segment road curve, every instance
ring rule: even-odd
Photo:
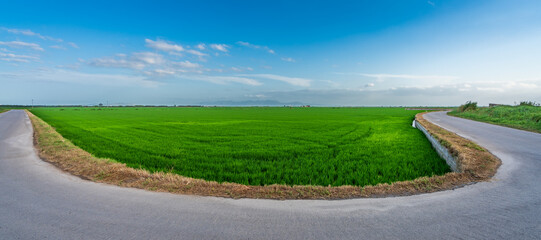
[[[358,199],[327,201],[319,200],[290,200],[286,201],[243,199],[237,200],[220,198],[177,195],[125,188],[86,181],[65,173],[39,159],[33,148],[31,123],[24,111],[13,110],[0,115],[0,239],[239,239],[477,239],[540,239],[541,232],[541,134],[512,129],[448,116],[441,112],[424,115],[426,119],[472,140],[487,148],[502,160],[503,164],[492,181],[474,184],[458,189],[414,196],[373,199]]]

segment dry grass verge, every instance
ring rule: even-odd
[[[477,181],[489,179],[496,171],[500,161],[487,151],[471,142],[459,137],[423,120],[421,115],[418,115],[418,120],[441,141],[449,143],[450,147],[458,156],[463,173],[448,173],[442,176],[423,177],[410,181],[397,182],[390,184],[381,184],[361,187],[355,186],[326,187],[320,186],[288,186],[284,185],[250,186],[233,183],[221,183],[185,177],[171,173],[151,173],[146,170],[130,168],[123,164],[108,159],[98,158],[81,149],[65,139],[44,121],[27,111],[34,128],[34,143],[42,159],[51,163],[61,169],[84,179],[126,187],[138,188],[153,191],[195,195],[237,198],[297,199],[339,199],[365,197],[379,197],[409,195],[451,189]]]
[[[446,147],[457,160],[457,166],[462,174],[466,175],[470,178],[472,182],[479,181],[485,181],[491,178],[496,172],[501,163],[501,161],[487,150],[480,146],[470,141],[427,121],[421,116],[426,113],[421,113],[416,116],[416,120],[424,126],[430,134],[436,138],[442,145]]]

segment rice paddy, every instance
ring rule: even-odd
[[[420,131],[410,126],[417,111],[408,111],[401,108],[289,108],[285,107],[205,108],[144,108],[126,107],[122,108],[36,108],[30,111],[56,128],[58,132],[78,146],[98,157],[109,158],[135,168],[142,168],[151,171],[173,172],[184,176],[220,182],[234,182],[249,185],[269,185],[273,184],[334,186],[347,185],[361,186],[415,179],[422,176],[441,175],[450,171],[444,160],[440,158]]]

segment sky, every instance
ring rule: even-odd
[[[521,0],[507,1],[494,0],[314,1],[274,1],[3,1],[0,10],[0,104],[73,104],[94,105],[100,103],[114,105],[152,104],[175,105],[206,104],[279,104],[296,103],[320,106],[455,106],[471,100],[483,105],[490,103],[514,104],[523,101],[541,102],[541,2]]]

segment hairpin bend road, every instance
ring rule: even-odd
[[[240,200],[167,194],[119,187],[86,181],[65,173],[40,159],[33,148],[31,123],[23,110],[13,110],[0,114],[0,234],[5,239],[208,239],[216,238],[225,239],[360,239],[537,239],[541,233],[541,134],[527,132],[448,116],[442,112],[425,114],[425,119],[472,140],[485,147],[502,160],[502,165],[492,181],[479,183],[452,190],[415,196],[327,201],[317,200],[290,200],[286,201],[245,199]]]

